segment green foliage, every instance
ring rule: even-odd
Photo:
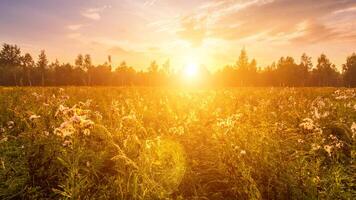
[[[355,195],[354,174],[356,123],[356,90],[352,89],[313,88],[295,89],[291,88],[277,89],[272,88],[254,89],[195,90],[190,91],[146,88],[0,88],[0,199],[353,199]]]

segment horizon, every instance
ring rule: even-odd
[[[250,59],[256,59],[258,67],[263,68],[279,60],[280,57],[292,56],[298,64],[301,55],[305,53],[313,58],[314,67],[318,57],[323,53],[334,63],[339,71],[346,60],[355,51],[356,37],[355,25],[356,11],[356,0],[337,1],[329,0],[324,1],[258,0],[253,1],[205,0],[178,2],[169,0],[127,1],[116,2],[112,0],[98,1],[62,1],[61,5],[57,5],[56,1],[5,1],[0,2],[0,23],[3,27],[0,36],[0,41],[4,43],[17,44],[24,52],[29,52],[35,59],[43,48],[51,61],[58,60],[65,63],[73,63],[78,54],[91,54],[94,64],[105,63],[109,54],[112,58],[113,66],[118,66],[123,60],[137,70],[145,70],[153,60],[162,65],[168,59],[177,70],[192,63],[205,66],[211,71],[216,71],[227,65],[235,63],[242,48],[246,48]]]

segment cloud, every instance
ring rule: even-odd
[[[69,30],[76,31],[83,27],[85,25],[81,24],[71,24],[73,25],[68,25],[67,27]]]
[[[132,50],[128,50],[123,48],[119,46],[115,46],[108,49],[108,53],[114,56],[118,57],[122,59],[130,60],[137,59],[141,59],[144,55],[144,53],[142,52]]]
[[[212,0],[202,5],[189,18],[181,17],[181,30],[177,33],[181,38],[192,43],[194,45],[200,45],[207,38],[216,38],[226,40],[245,40],[252,37],[258,41],[264,41],[284,43],[292,42],[303,43],[309,43],[326,42],[332,40],[355,40],[356,31],[350,28],[351,24],[346,22],[350,20],[350,16],[356,8],[356,0],[297,0],[249,0],[236,1],[230,0]],[[331,16],[336,14],[340,15],[337,17]],[[300,26],[304,23],[304,26]]]
[[[83,16],[93,20],[99,20],[101,17],[99,13],[96,13],[86,12],[81,14],[83,15]]]
[[[356,6],[352,7],[351,7],[339,10],[334,11],[335,15],[336,14],[347,12],[355,12],[356,10]]]
[[[146,0],[143,5],[146,6],[151,6],[155,4],[158,0]]]
[[[87,18],[94,20],[100,20],[101,18],[101,13],[106,9],[111,8],[111,6],[105,5],[104,6],[95,8],[91,8],[87,9],[81,13],[81,15]]]
[[[194,47],[196,47],[201,45],[206,35],[206,18],[202,17],[192,16],[187,16],[183,18],[182,18],[180,24],[181,22],[181,29],[177,33],[181,38],[186,40],[190,42]]]
[[[77,39],[82,36],[81,35],[80,33],[69,33],[71,34],[67,34],[67,37],[70,39]]]

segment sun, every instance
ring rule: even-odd
[[[184,74],[186,78],[192,78],[197,77],[199,72],[198,67],[199,66],[195,63],[190,63],[186,65],[184,69]]]

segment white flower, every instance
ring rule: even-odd
[[[84,129],[83,133],[85,136],[89,136],[90,134],[90,130],[88,129]]]
[[[65,140],[62,145],[63,145],[64,147],[69,146],[73,143],[69,140]]]
[[[351,126],[352,136],[352,138],[355,138],[356,132],[356,124],[354,121]]]
[[[71,119],[72,122],[76,123],[80,123],[82,119],[81,118],[80,116],[76,115],[74,115]]]
[[[58,116],[60,114],[65,114],[70,110],[69,107],[68,107],[61,105],[58,107],[58,109],[55,114],[55,116]]]
[[[145,143],[145,148],[147,149],[151,149],[153,141],[152,143],[152,140],[146,140]]]
[[[1,144],[1,142],[5,142],[8,141],[8,137],[5,137],[1,139],[0,142]]]
[[[341,142],[337,142],[335,145],[336,148],[341,149],[339,148],[343,147],[343,143]]]
[[[315,129],[316,127],[313,120],[309,118],[305,118],[299,126],[304,129],[310,131]]]
[[[356,123],[354,121],[351,126],[351,131],[354,133],[356,133]]]
[[[330,156],[331,156],[332,148],[334,148],[330,145],[326,145],[325,144],[324,149],[329,155]]]
[[[34,115],[36,114],[32,115],[29,117],[29,121],[30,119],[31,121],[37,119],[41,117],[38,115]]]
[[[317,177],[313,178],[313,182],[315,183],[319,183],[320,181],[320,177],[319,176],[315,176]]]
[[[14,121],[8,121],[7,124],[8,128],[11,129],[12,129],[14,125]]]
[[[320,149],[320,145],[318,145],[314,143],[312,145],[312,150],[315,151]]]
[[[240,153],[240,155],[246,155],[246,151],[245,150],[241,150]]]

